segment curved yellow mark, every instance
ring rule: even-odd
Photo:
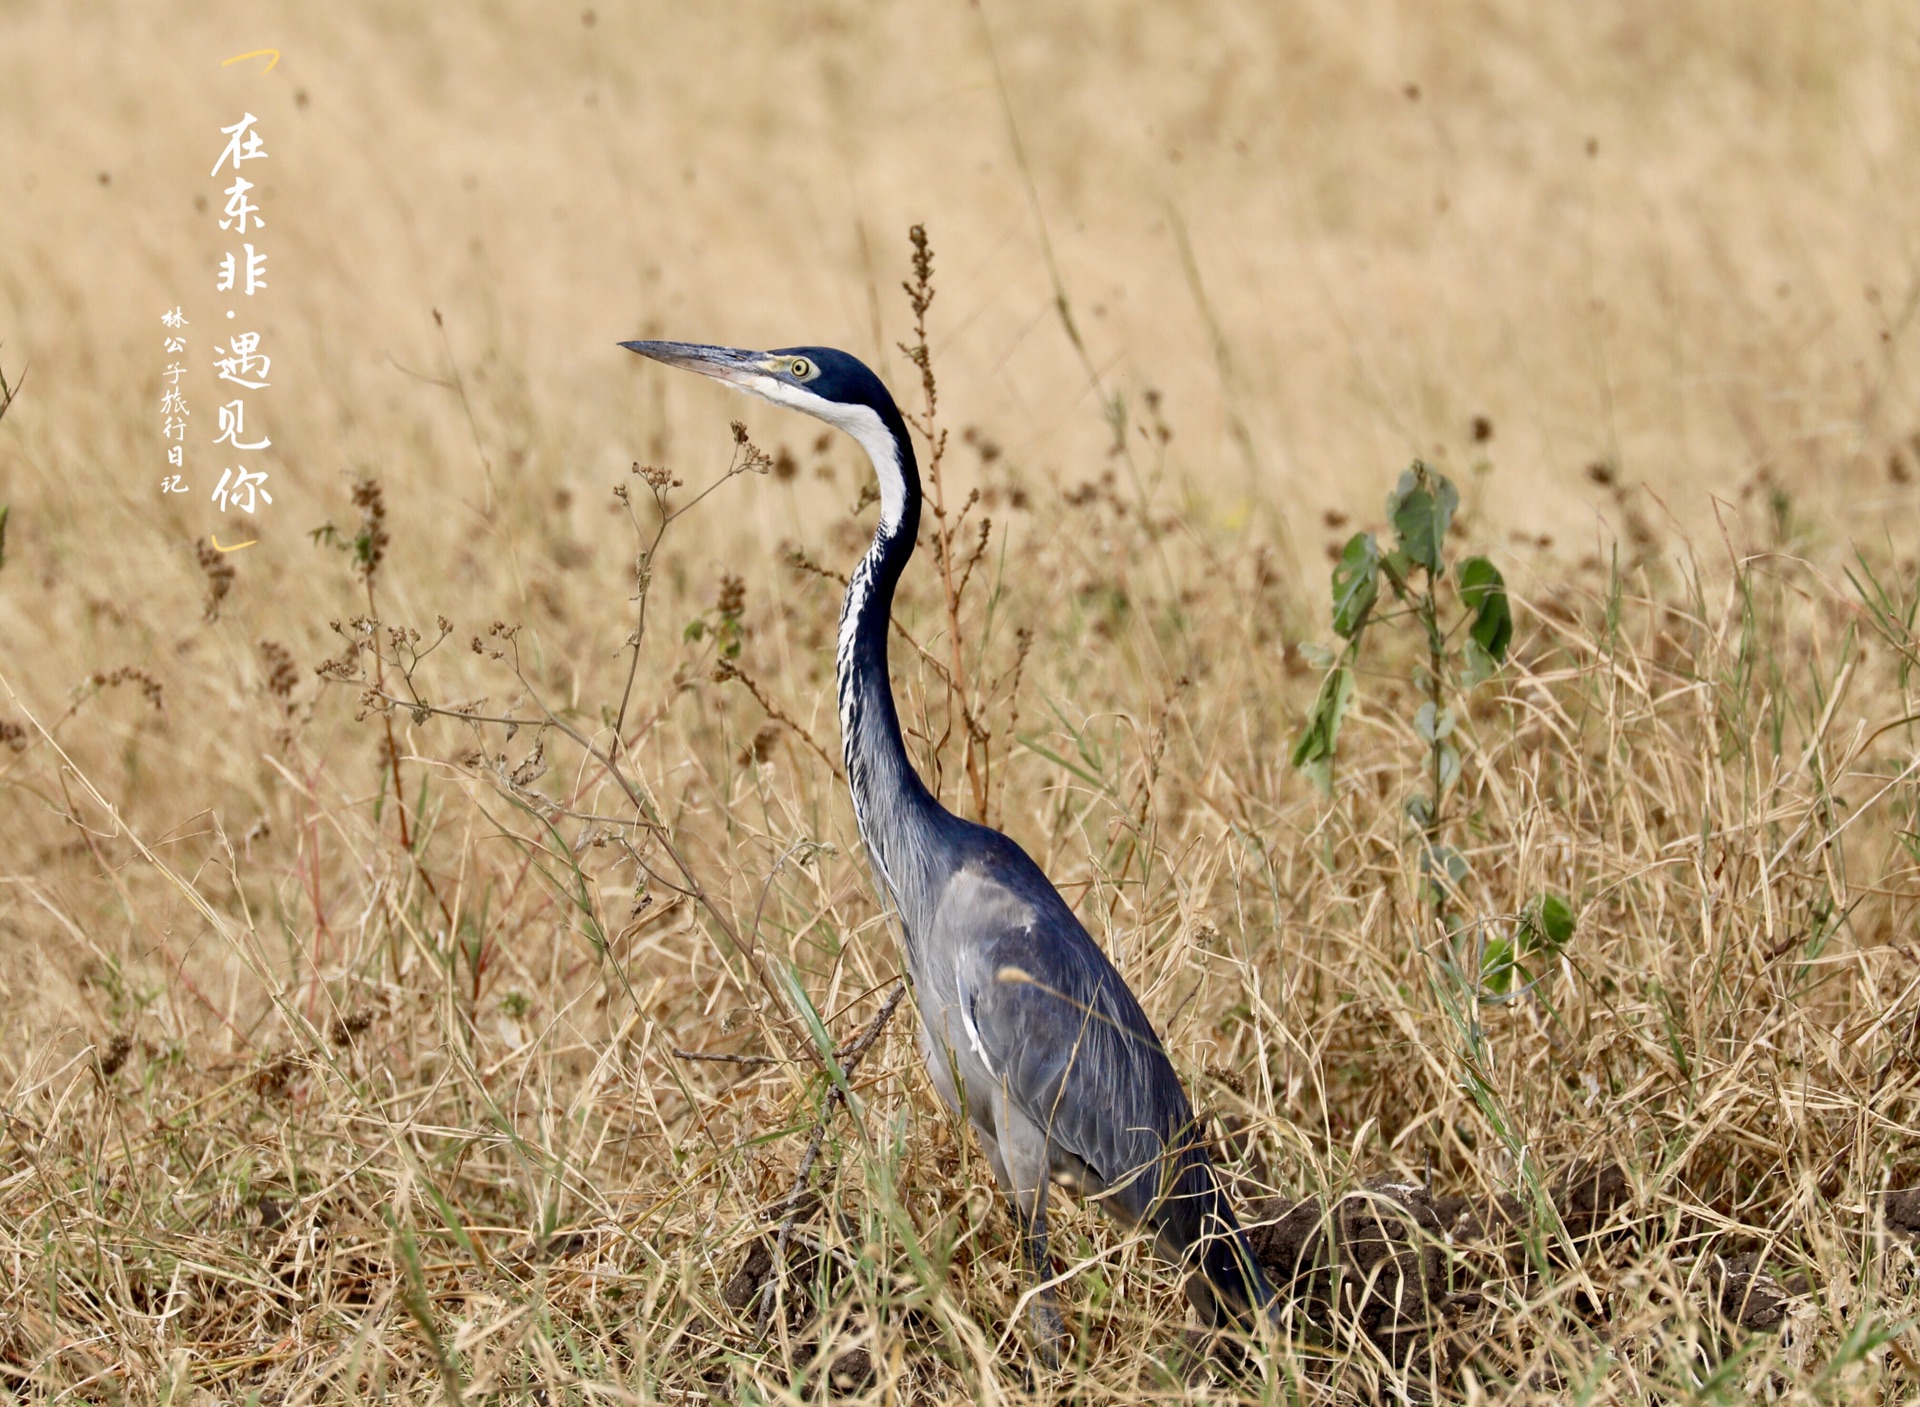
[[[210,534],[209,541],[214,548],[221,552],[234,552],[256,544],[258,540],[251,540],[231,547],[223,546],[217,542],[217,536]]]
[[[281,51],[273,48],[265,48],[236,55],[223,61],[221,66],[225,67],[253,58],[270,55],[269,60],[262,72],[270,72],[280,60]]]

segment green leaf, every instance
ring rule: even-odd
[[[1576,926],[1576,916],[1566,901],[1551,893],[1541,893],[1529,904],[1522,917],[1520,932],[1521,946],[1528,952],[1545,951],[1557,954],[1573,936]]]
[[[1457,887],[1466,880],[1470,872],[1467,859],[1452,847],[1443,844],[1424,847],[1421,856],[1422,873],[1438,894],[1444,895],[1448,885]],[[1441,874],[1445,876],[1445,883],[1439,878]]]
[[[1490,678],[1497,669],[1497,664],[1477,641],[1469,637],[1463,644],[1461,653],[1464,664],[1461,674],[1462,687],[1470,689]]]
[[[1459,564],[1458,579],[1462,602],[1474,614],[1469,633],[1473,640],[1495,664],[1504,661],[1513,635],[1513,623],[1503,576],[1485,556],[1475,556]]]
[[[1458,779],[1461,769],[1461,759],[1456,749],[1451,744],[1442,744],[1440,748],[1440,788],[1443,795]]]
[[[1513,946],[1507,939],[1493,939],[1486,944],[1482,954],[1480,977],[1482,988],[1492,993],[1504,995],[1511,990],[1516,967]]]
[[[1357,533],[1349,540],[1331,573],[1333,616],[1333,629],[1343,638],[1354,639],[1363,627],[1378,595],[1379,546],[1371,533]]]
[[[850,1109],[855,1107],[845,1073],[834,1052],[834,1043],[817,1008],[802,986],[796,969],[791,964],[775,958],[770,965],[794,1011],[799,1015],[820,1056],[822,1064],[833,1084],[839,1088]]]
[[[1292,765],[1312,777],[1323,792],[1331,792],[1331,771],[1339,728],[1353,694],[1353,679],[1350,667],[1342,662],[1325,676],[1303,731],[1292,753]]]
[[[1416,460],[1413,467],[1404,473],[1387,502],[1388,513],[1398,535],[1399,548],[1410,561],[1424,567],[1435,577],[1441,573],[1444,541],[1459,500],[1457,491],[1448,479]]]
[[[1453,732],[1456,720],[1453,710],[1449,707],[1436,710],[1434,704],[1430,701],[1421,704],[1415,715],[1414,726],[1421,739],[1431,745],[1443,740]]]
[[[1112,793],[1112,784],[1096,773],[1074,763],[1029,735],[1016,733],[1016,740],[1029,750],[1067,771],[1106,795]]]
[[[683,631],[683,641],[696,642],[703,638],[707,627],[703,619],[695,618],[686,625]]]

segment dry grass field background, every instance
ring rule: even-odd
[[[1908,4],[1140,3],[351,7],[4,4],[0,20],[0,370],[17,389],[0,443],[0,1401],[1238,1401],[1913,1401],[1920,1397],[1912,1187],[1920,1182],[1920,769],[1915,482],[1920,476],[1920,12]],[[1254,1212],[1375,1188],[1398,1250],[1371,1259],[1351,1202],[1326,1216],[1347,1281],[1296,1285],[1286,1333],[1233,1375],[1196,1351],[1170,1270],[1083,1207],[1056,1234],[1078,1357],[1051,1378],[1027,1354],[1012,1224],[917,1066],[910,1007],[884,1028],[839,1108],[822,1067],[875,1019],[899,972],[840,784],[829,659],[839,584],[873,523],[855,447],[617,351],[622,337],[845,346],[910,396],[907,228],[932,232],[944,493],[974,575],[951,619],[927,551],[898,603],[894,674],[915,750],[951,806],[985,813],[1037,856],[1137,988]],[[1518,626],[1510,662],[1464,707],[1447,836],[1470,866],[1444,916],[1425,904],[1409,801],[1424,786],[1412,650],[1375,630],[1328,795],[1287,765],[1329,642],[1328,548],[1383,523],[1384,494],[1416,455],[1460,484],[1460,538],[1506,571]],[[249,324],[274,358],[273,385],[248,399],[274,501],[249,523],[213,509],[213,341]],[[231,325],[216,292],[219,127],[257,115],[270,283]],[[1577,930],[1529,989],[1496,991],[1477,954],[1544,891],[1570,900]],[[190,317],[188,495],[160,495],[161,311]],[[636,653],[636,553],[656,539]],[[740,474],[734,416],[773,463]]]

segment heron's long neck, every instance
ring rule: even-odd
[[[857,822],[869,850],[896,902],[906,902],[919,849],[914,843],[923,826],[939,814],[939,807],[913,768],[908,757],[891,688],[888,655],[889,625],[895,588],[915,547],[922,496],[913,451],[898,414],[853,431],[873,461],[881,491],[882,516],[869,550],[851,574],[841,616],[836,655],[837,690],[846,766]]]

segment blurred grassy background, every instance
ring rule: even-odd
[[[258,322],[282,369],[272,405],[283,497],[265,529],[289,540],[336,501],[340,474],[390,457],[395,420],[436,452],[408,475],[444,503],[473,502],[479,471],[458,404],[395,367],[444,378],[449,362],[428,310],[444,312],[454,359],[502,392],[483,431],[529,456],[512,477],[568,484],[676,445],[683,388],[645,389],[609,345],[621,336],[674,335],[753,346],[826,341],[897,373],[899,239],[913,220],[933,230],[947,281],[936,341],[956,413],[994,426],[1010,454],[1055,474],[1105,436],[1054,309],[1043,231],[1094,365],[1119,388],[1159,387],[1182,430],[1184,466],[1226,513],[1254,499],[1287,516],[1374,509],[1378,469],[1418,454],[1462,465],[1474,415],[1492,420],[1500,474],[1488,498],[1515,528],[1593,541],[1589,464],[1605,460],[1657,489],[1689,525],[1761,467],[1817,479],[1836,501],[1888,500],[1884,448],[1918,428],[1911,371],[1920,21],[1906,5],[1748,7],[1701,0],[1574,11],[1515,5],[1124,4],[1017,9],[831,4],[494,8],[480,14],[210,6],[7,7],[3,311],[9,357],[124,413],[67,413],[50,391],[21,404],[9,448],[134,541],[204,528],[205,494],[170,504],[149,493],[158,311],[179,301],[214,318],[217,186],[207,178],[226,122],[255,111],[273,158],[257,164],[274,276]],[[219,60],[270,43],[284,54],[273,73]]]
[[[1850,1216],[1910,1165],[1912,1078],[1894,1017],[1912,1002],[1908,643],[1859,651],[1870,615],[1840,574],[1857,542],[1888,582],[1912,582],[1920,453],[1920,12],[1910,5],[1215,3],[355,7],[3,4],[0,22],[0,371],[26,385],[0,427],[0,670],[21,749],[0,748],[0,1064],[19,1138],[0,1249],[23,1265],[57,1243],[46,1295],[1,1301],[0,1358],[51,1389],[101,1373],[89,1334],[132,1343],[114,1378],[135,1398],[177,1381],[432,1392],[437,1368],[390,1299],[418,1281],[463,1311],[461,1363],[525,1387],[523,1350],[618,1374],[673,1350],[689,1384],[780,1383],[799,1351],[748,1361],[715,1296],[792,1170],[813,1097],[791,1068],[717,1091],[668,1058],[672,1044],[787,1050],[788,1033],[686,904],[627,926],[633,871],[590,848],[581,901],[541,869],[550,839],[468,772],[458,728],[395,720],[418,843],[398,846],[382,730],[312,676],[369,593],[314,530],[356,531],[355,479],[381,481],[390,535],[375,611],[389,624],[454,619],[432,697],[525,703],[465,641],[515,620],[530,678],[585,728],[620,694],[634,535],[606,491],[639,459],[704,485],[726,468],[734,415],[793,472],[728,484],[667,540],[642,670],[636,768],[725,903],[766,916],[837,1029],[863,1020],[894,964],[838,786],[798,731],[837,751],[827,663],[836,592],[783,562],[786,543],[843,570],[863,543],[865,465],[810,424],[638,364],[612,344],[633,336],[848,347],[907,392],[906,226],[925,222],[939,257],[932,333],[955,497],[979,486],[995,525],[991,607],[969,607],[970,665],[1005,682],[1026,628],[1023,682],[994,696],[996,816],[1067,886],[1134,982],[1209,1109],[1236,1111],[1263,1152],[1238,1173],[1303,1192],[1388,1168],[1510,1188],[1515,1169],[1483,1154],[1513,1129],[1553,1155],[1619,1153],[1670,1241],[1625,1277],[1641,1371],[1605,1378],[1622,1401],[1682,1391],[1699,1341],[1678,1308],[1700,1249],[1797,1226],[1799,1262],[1835,1284],[1880,1285]],[[1403,800],[1420,784],[1397,655],[1365,678],[1340,795],[1324,802],[1284,762],[1315,681],[1299,647],[1326,638],[1325,560],[1418,454],[1461,482],[1471,540],[1495,553],[1524,605],[1514,677],[1476,711],[1467,785],[1480,909],[1505,914],[1549,884],[1592,906],[1564,1036],[1531,1008],[1488,1008],[1508,1131],[1464,1099],[1456,1028],[1407,929]],[[926,1094],[903,1021],[869,1093],[901,1132],[909,1199],[966,1316],[1003,1323],[1016,1295],[1003,1226],[973,1255],[989,1201]],[[247,397],[275,502],[249,523],[215,512],[213,339],[250,326],[274,359],[273,388]],[[420,1267],[394,1226],[438,1226],[455,1205],[482,1245],[596,1225],[597,1269],[516,1299],[452,1251]],[[220,127],[256,113],[269,287],[229,325],[217,293]],[[286,1205],[331,1231],[286,1322],[224,1320]],[[188,496],[160,496],[161,311],[190,316]],[[1109,1346],[1160,1334],[1175,1313],[1131,1245],[1082,1309]],[[947,1344],[948,1358],[883,1362],[876,1393],[1020,1396],[1021,1381]],[[720,619],[731,575],[745,667],[794,724],[777,730],[682,627]],[[1578,1332],[1525,1312],[1508,1363],[1600,1364]],[[196,541],[253,535],[212,621]],[[938,679],[897,646],[905,711],[940,736]],[[945,624],[921,563],[900,612],[937,653]],[[835,1302],[850,1343],[885,1315],[886,1277]],[[205,1315],[140,1331],[190,1261]],[[1172,1389],[1143,1367],[1110,1369],[1100,1400],[1159,1399]],[[592,1328],[613,1280],[653,1308],[638,1327]],[[1148,482],[1103,486],[1118,422]],[[553,784],[581,805],[620,804],[585,767]],[[1822,1305],[1828,1347],[1859,1322],[1844,1296]],[[837,848],[767,878],[797,839]],[[111,1254],[59,1240],[88,1217]],[[278,67],[220,60],[270,44]]]

